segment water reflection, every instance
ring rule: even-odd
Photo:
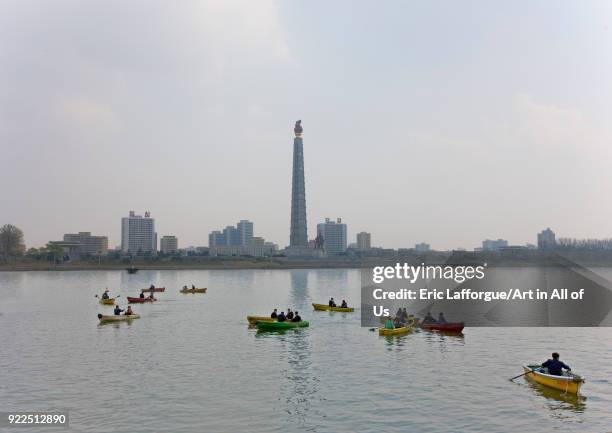
[[[309,270],[296,269],[290,271],[291,285],[290,296],[290,300],[293,305],[302,308],[308,298],[308,284]]]
[[[574,413],[584,413],[586,406],[586,397],[581,395],[572,394],[541,385],[530,380],[526,380],[526,382],[531,389],[534,390],[537,395],[544,397],[547,401],[546,407],[553,412],[554,418],[563,417],[562,412],[558,411],[568,411]]]

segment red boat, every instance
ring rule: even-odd
[[[421,328],[427,330],[435,330],[443,332],[456,333],[462,332],[465,326],[464,322],[453,322],[447,323],[442,324],[438,323],[425,323],[421,324]]]
[[[163,292],[165,291],[165,287],[157,287],[153,289],[150,288],[142,289],[143,292]]]
[[[127,297],[128,303],[141,303],[152,302],[156,300],[156,299],[145,298],[133,297]]]

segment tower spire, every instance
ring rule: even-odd
[[[299,247],[308,248],[306,210],[305,187],[304,165],[303,146],[303,129],[301,125],[301,120],[296,120],[294,128],[293,164],[292,183],[291,216],[290,239],[290,247]]]

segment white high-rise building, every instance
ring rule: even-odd
[[[356,235],[356,246],[358,250],[362,250],[363,251],[371,249],[371,234],[367,232],[361,232]]]
[[[336,222],[330,220],[330,218],[326,218],[324,223],[319,223],[317,226],[317,234],[322,236],[324,242],[323,247],[328,254],[336,254],[345,252],[347,248],[347,226],[342,222],[341,218],[337,218]]]
[[[240,243],[240,245],[248,245],[250,240],[253,238],[253,223],[247,220],[241,220],[237,224],[238,235]]]
[[[140,215],[135,215],[134,211],[130,211],[129,216],[122,218],[122,238],[121,248],[123,253],[132,254],[144,254],[149,253],[153,254],[157,252],[157,235],[155,231],[155,224],[154,219],[150,217],[150,212],[146,211],[144,217]]]

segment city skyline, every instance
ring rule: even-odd
[[[107,235],[111,247],[121,243],[116,221],[130,209],[150,210],[155,216],[157,233],[175,235],[183,245],[206,245],[209,231],[242,217],[258,223],[258,234],[283,246],[289,244],[291,151],[287,130],[300,117],[308,124],[305,155],[309,234],[328,216],[340,216],[349,226],[349,239],[362,230],[372,233],[376,245],[397,248],[427,242],[433,249],[473,248],[484,239],[506,239],[512,244],[535,243],[534,234],[549,226],[560,234],[578,238],[604,238],[612,236],[612,183],[609,118],[612,113],[612,65],[607,61],[612,39],[607,20],[612,10],[609,2],[547,4],[521,1],[504,4],[477,1],[470,4],[388,2],[382,9],[364,1],[290,3],[265,0],[232,4],[184,1],[181,5],[100,3],[59,1],[31,7],[26,2],[8,1],[1,6],[0,25],[5,34],[0,43],[0,149],[4,163],[0,179],[5,188],[0,206],[0,223],[13,223],[24,231],[26,245],[38,247],[64,234],[84,230]]]

